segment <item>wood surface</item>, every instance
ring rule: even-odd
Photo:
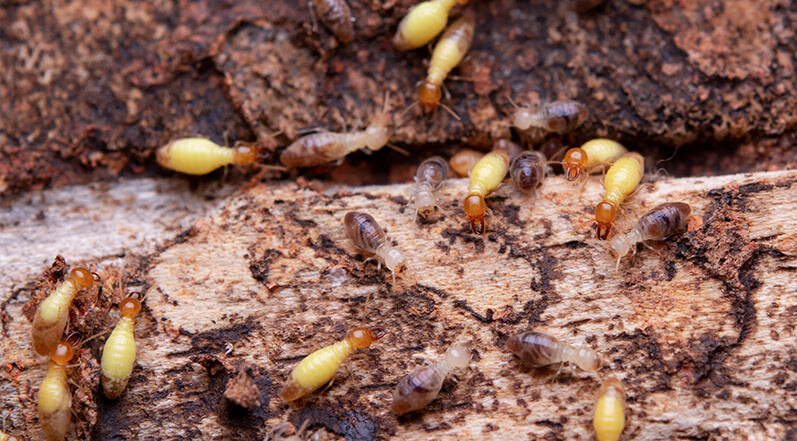
[[[96,365],[103,338],[86,342],[72,376],[77,411],[70,439],[210,440],[263,440],[280,422],[310,422],[309,432],[327,431],[326,439],[489,440],[523,439],[592,440],[591,413],[601,379],[611,375],[624,380],[628,397],[628,422],[622,440],[793,439],[797,434],[797,281],[797,171],[657,180],[631,197],[617,221],[619,230],[628,230],[644,211],[664,201],[688,201],[697,217],[690,232],[640,250],[616,270],[605,243],[595,241],[591,211],[600,195],[600,178],[592,177],[581,193],[558,176],[548,178],[535,200],[522,198],[506,187],[488,201],[497,219],[483,238],[470,234],[459,205],[467,181],[449,180],[442,193],[439,213],[416,221],[406,185],[340,188],[307,181],[260,183],[226,199],[220,209],[196,221],[186,230],[160,234],[160,242],[112,262],[113,268],[126,267],[121,287],[98,295],[112,325],[119,314],[109,308],[120,293],[142,288],[148,295],[137,323],[138,361],[126,393],[115,403],[101,397]],[[6,430],[40,441],[34,399],[46,365],[29,348],[29,299],[41,299],[32,274],[0,293],[3,338],[0,371],[0,413],[7,415]],[[279,399],[278,392],[287,374],[303,356],[344,336],[346,330],[361,324],[383,326],[387,337],[348,359],[331,386],[289,406]],[[395,382],[419,364],[437,360],[455,340],[469,340],[474,356],[469,369],[446,383],[438,399],[421,412],[397,419],[388,411]],[[605,363],[598,373],[585,373],[572,366],[538,372],[523,365],[503,348],[507,336],[530,328],[596,349]],[[396,277],[357,255],[341,224],[348,210],[366,211],[376,218],[408,258],[411,272]],[[223,398],[228,380],[247,368],[260,394],[259,405],[244,410]],[[93,264],[104,260],[73,242],[66,262],[76,265],[84,257],[102,276],[113,272]],[[38,234],[59,224],[60,217],[45,216],[34,229]],[[5,237],[6,252],[24,254],[22,242]],[[157,223],[156,210],[141,219],[141,230]],[[85,228],[85,248],[90,248],[92,235],[106,232]],[[173,190],[179,197],[197,197],[190,189]]]

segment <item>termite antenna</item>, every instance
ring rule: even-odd
[[[506,97],[510,103],[516,110],[521,108],[516,104],[516,103],[511,97],[508,93],[506,96]]]
[[[393,144],[389,142],[386,145],[386,146],[399,153],[405,156],[410,156],[410,152]]]
[[[454,117],[457,121],[461,121],[461,118],[449,107],[441,102],[437,104],[441,107]]]
[[[414,107],[419,104],[419,100],[415,100],[407,106],[398,116],[399,120],[403,122],[403,119],[409,110],[410,110]]]

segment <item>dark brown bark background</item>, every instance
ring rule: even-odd
[[[234,2],[202,1],[164,2],[5,2],[0,10],[3,72],[0,83],[0,189],[5,193],[132,174],[162,173],[151,159],[155,148],[178,136],[202,135],[219,142],[256,139],[269,150],[287,144],[301,128],[322,125],[334,130],[365,126],[385,93],[390,90],[396,115],[415,99],[414,84],[424,76],[428,50],[398,53],[389,44],[397,22],[414,2],[352,1],[357,39],[340,47],[322,25],[314,33],[305,2],[249,1]],[[679,155],[666,165],[671,174],[682,175],[774,169],[795,163],[794,145],[797,107],[795,66],[797,7],[789,0],[752,1],[656,2],[612,0],[587,13],[574,13],[567,2],[474,1],[468,7],[478,18],[479,31],[469,55],[446,84],[452,96],[444,101],[463,118],[459,122],[442,112],[431,120],[411,115],[398,122],[393,141],[426,156],[431,142],[444,152],[446,146],[464,143],[485,147],[494,138],[511,134],[503,123],[511,107],[506,96],[526,105],[559,98],[581,99],[593,110],[590,122],[563,141],[574,144],[595,136],[611,136],[653,158],[666,158],[679,146]],[[350,161],[361,171],[352,183],[382,182],[405,177],[405,160],[385,151],[367,162],[359,155]],[[388,155],[396,173],[368,173],[368,164],[384,164]],[[349,166],[332,173],[334,179],[345,179]],[[281,130],[284,134],[272,141],[268,135]]]

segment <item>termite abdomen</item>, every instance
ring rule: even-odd
[[[625,410],[626,398],[623,386],[621,382],[615,378],[610,377],[602,384],[597,396],[593,418],[593,424],[598,441],[618,441],[625,425]]]
[[[545,176],[545,163],[547,160],[542,153],[534,151],[527,151],[521,153],[515,157],[510,165],[510,175],[516,187],[521,193],[530,194],[534,192],[542,183]]]
[[[320,20],[335,36],[339,40],[343,43],[348,43],[354,39],[354,30],[352,22],[352,15],[351,10],[345,0],[311,0],[316,14]]]

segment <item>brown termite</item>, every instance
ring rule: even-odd
[[[617,260],[617,270],[621,259],[631,251],[636,249],[636,244],[648,241],[659,241],[686,230],[691,213],[691,208],[689,204],[681,202],[671,202],[661,204],[644,213],[632,230],[625,234],[617,234],[610,243],[610,251]]]
[[[447,350],[444,358],[435,364],[419,367],[400,380],[393,395],[392,411],[399,415],[420,409],[424,407],[436,398],[445,379],[450,375],[452,371],[466,368],[472,355],[464,343],[455,343]]]
[[[387,236],[384,231],[374,218],[369,214],[361,212],[352,211],[347,213],[344,218],[344,224],[347,234],[353,241],[357,250],[364,254],[377,259],[381,268],[381,261],[390,270],[393,276],[393,281],[395,284],[395,273],[403,273],[408,269],[403,252],[389,243]]]
[[[434,156],[423,161],[419,166],[414,179],[415,183],[415,187],[411,189],[414,199],[416,214],[420,213],[424,215],[431,213],[438,204],[437,198],[437,194],[442,187],[445,179],[448,174],[448,164],[444,159],[438,156]]]
[[[548,334],[534,331],[527,331],[510,337],[506,343],[507,349],[516,355],[523,361],[533,367],[540,367],[567,362],[575,364],[580,368],[587,371],[596,371],[600,366],[600,359],[595,351],[586,347],[575,347]]]
[[[345,0],[310,0],[310,7],[315,22],[315,16],[331,31],[340,42],[347,43],[354,39],[353,19],[350,7]]]
[[[542,183],[545,177],[547,168],[546,165],[547,159],[543,153],[536,151],[525,151],[516,156],[510,164],[509,173],[518,191],[524,194],[529,195],[533,193]]]
[[[589,111],[587,107],[578,101],[570,100],[559,100],[541,105],[535,112],[529,108],[519,107],[513,102],[512,103],[516,108],[512,118],[513,125],[520,130],[524,131],[534,128],[549,132],[561,134],[566,133],[573,130],[585,122],[589,115]]]
[[[346,133],[339,133],[324,131],[304,136],[290,144],[281,154],[280,160],[284,166],[289,168],[302,167],[311,167],[343,160],[348,154],[360,149],[367,148],[366,152],[371,151],[376,151],[389,144],[390,130],[388,126],[388,120],[386,108],[390,96],[386,96],[382,111],[377,114],[372,122],[365,130]],[[391,146],[395,149],[401,152],[397,147]]]
[[[484,153],[468,148],[464,148],[452,156],[449,161],[451,167],[458,176],[465,177],[469,176],[470,172],[483,156],[484,158]]]

